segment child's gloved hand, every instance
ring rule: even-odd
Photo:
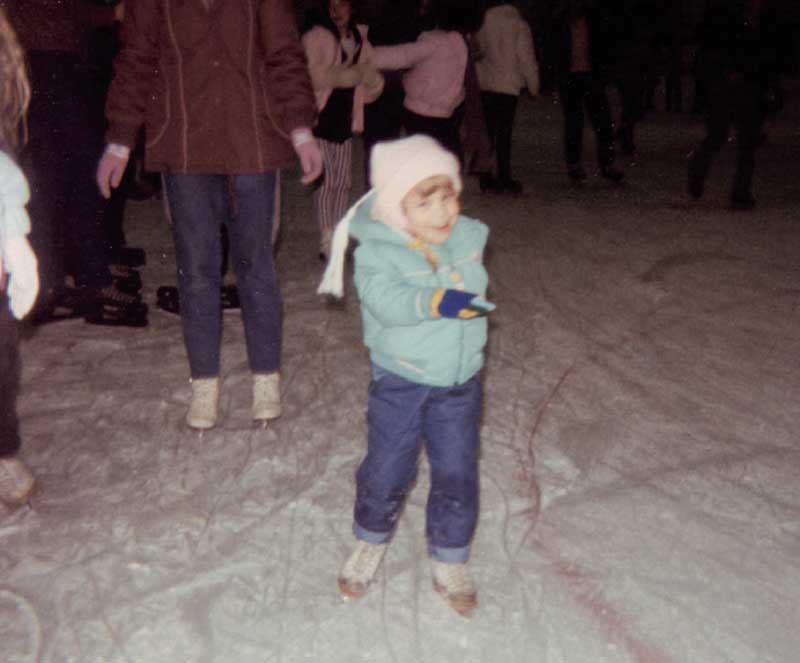
[[[488,314],[495,309],[495,305],[475,293],[451,289],[438,288],[433,294],[430,301],[430,309],[434,318],[442,317],[449,318],[469,319]]]
[[[23,236],[9,238],[6,242],[3,252],[3,267],[10,277],[7,293],[11,311],[15,318],[21,319],[29,312],[35,300],[39,290],[39,282],[36,257],[27,239]]]

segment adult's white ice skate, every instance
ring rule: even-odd
[[[218,416],[219,384],[219,377],[200,378],[191,380],[192,394],[190,406],[186,416],[186,423],[191,428],[199,430],[205,430],[213,428],[216,424]]]
[[[280,416],[282,412],[280,388],[280,376],[278,372],[264,374],[253,374],[253,419],[258,422],[265,423]]]

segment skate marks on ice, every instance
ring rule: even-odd
[[[39,617],[33,605],[23,596],[0,585],[0,641],[2,645],[2,653],[4,660],[16,663],[33,663],[40,660],[42,648],[42,628]]]
[[[573,363],[561,375],[535,410],[524,453],[520,453],[520,471],[524,483],[530,485],[536,509],[522,512],[530,521],[521,542],[532,549],[545,564],[543,584],[552,586],[554,577],[561,586],[545,590],[550,598],[553,592],[565,593],[565,598],[574,602],[583,613],[586,620],[583,626],[604,634],[607,639],[605,654],[640,663],[670,663],[670,659],[641,633],[634,619],[628,614],[629,608],[623,600],[621,611],[606,596],[602,580],[594,576],[591,570],[566,557],[560,546],[558,532],[540,517],[539,507],[546,513],[551,502],[579,487],[580,477],[592,470],[592,465],[608,452],[613,440],[607,439],[595,458],[587,458],[587,452],[577,447],[586,446],[585,437],[590,434],[596,448],[602,426],[576,424],[559,428],[559,448],[549,448],[544,444],[546,417],[552,414],[551,407],[556,400],[570,398],[566,385],[575,367]],[[535,457],[537,461],[537,475],[543,487],[540,498],[538,484],[533,478],[532,470]],[[557,660],[559,649],[548,642],[547,654]],[[507,542],[508,527],[504,527],[503,542]],[[515,565],[512,558],[508,567],[514,569]],[[607,431],[607,437],[612,437],[613,431]],[[538,434],[540,445],[536,445]],[[576,429],[572,435],[569,429]]]
[[[529,246],[504,244],[506,251],[493,257],[503,265],[503,293],[511,292],[512,316],[505,296],[495,316],[487,379],[487,394],[493,382],[510,386],[511,401],[492,418],[492,398],[487,398],[490,428],[499,427],[503,415],[516,421],[527,406],[527,425],[536,429],[536,475],[542,491],[542,512],[532,540],[545,539],[539,554],[593,622],[609,635],[619,660],[687,660],[703,649],[710,660],[763,658],[777,662],[792,647],[786,605],[794,618],[796,582],[774,584],[778,568],[797,569],[785,551],[795,536],[800,501],[788,468],[798,466],[792,422],[796,389],[796,293],[789,259],[798,237],[786,229],[767,236],[743,224],[732,229],[719,223],[720,214],[704,227],[685,226],[680,219],[641,233],[629,220],[590,220],[591,251],[581,235],[589,226],[577,212],[569,218],[574,230],[553,222]],[[535,418],[536,407],[546,398],[536,380],[554,384],[566,366],[574,366],[568,382],[549,403],[547,416]],[[760,621],[746,615],[747,596],[764,596],[763,606],[784,606],[777,624],[759,604]],[[527,266],[532,295],[526,302],[513,272]],[[704,605],[723,606],[709,622],[692,622]],[[609,241],[630,245],[626,262],[618,262],[619,250],[608,251]],[[752,578],[728,558],[744,559]],[[760,623],[770,623],[771,639],[762,635]],[[763,479],[773,473],[787,476],[770,483]],[[505,440],[513,439],[514,426],[507,426]],[[697,642],[688,642],[684,633],[696,633]],[[512,371],[531,376],[510,380]]]
[[[364,405],[369,375],[353,299],[340,312],[321,307],[316,297],[315,229],[299,193],[279,258],[285,294],[285,414],[267,432],[251,430],[244,344],[237,316],[226,317],[223,362],[229,401],[220,427],[202,438],[179,432],[188,394],[179,325],[173,317],[153,316],[149,330],[108,336],[79,323],[64,322],[58,336],[46,328],[25,347],[22,410],[26,457],[42,485],[30,508],[0,522],[2,586],[31,606],[4,595],[0,607],[20,657],[36,655],[37,663],[93,663],[432,662],[661,663],[786,663],[797,654],[799,497],[796,476],[797,306],[786,288],[796,287],[796,230],[778,223],[758,235],[730,215],[708,213],[699,224],[650,208],[620,213],[609,193],[599,214],[588,204],[542,202],[532,184],[529,198],[508,203],[492,199],[492,283],[499,309],[491,318],[481,469],[482,511],[471,562],[480,604],[470,621],[459,618],[433,591],[424,540],[424,503],[428,485],[425,461],[378,580],[362,600],[344,603],[336,589],[336,572],[350,550],[353,476],[365,446]],[[161,219],[143,219],[147,252],[157,255],[168,229]],[[709,255],[709,261],[669,261],[673,255]],[[170,278],[164,267],[150,283]],[[651,282],[639,278],[657,265]]]
[[[738,261],[743,259],[734,255],[712,252],[685,252],[670,255],[660,259],[643,273],[639,277],[643,283],[648,283],[659,281],[663,281],[670,272],[678,268],[689,266],[707,266],[709,262],[718,261]]]

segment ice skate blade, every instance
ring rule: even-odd
[[[435,590],[446,602],[450,607],[463,617],[467,618],[471,616],[472,612],[477,606],[477,594],[458,594],[450,595],[443,586],[434,580],[433,585]]]
[[[257,415],[253,415],[252,419],[255,425],[261,427],[267,427],[272,422],[278,419],[282,414],[282,406],[279,404],[274,404],[269,407],[261,408],[261,410]]]
[[[202,437],[203,433],[213,430],[217,424],[215,423],[208,425],[195,425],[185,422],[185,428],[190,432],[198,434],[199,437]]]
[[[271,423],[277,420],[281,416],[282,412],[279,410],[275,412],[270,412],[266,415],[254,416],[252,420],[257,426],[261,426],[266,427]]]

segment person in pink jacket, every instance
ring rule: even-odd
[[[320,260],[327,260],[333,229],[349,206],[349,198],[352,185],[352,135],[364,131],[364,104],[375,100],[382,92],[384,78],[371,66],[372,50],[367,37],[367,27],[353,22],[351,0],[323,0],[308,13],[302,39],[319,114],[318,120],[313,132],[318,140],[323,157],[324,175],[313,193],[314,212],[320,227]]]
[[[475,36],[476,52],[476,68],[488,131],[496,157],[497,167],[496,179],[488,174],[481,176],[481,190],[502,193],[518,194],[522,192],[522,185],[511,177],[511,151],[513,126],[520,89],[526,88],[532,97],[539,93],[539,71],[530,27],[510,0],[492,0],[491,5],[485,14],[483,24]]]
[[[374,48],[374,61],[379,70],[406,70],[403,76],[404,98],[404,126],[408,134],[426,134],[436,139],[446,148],[461,158],[460,128],[465,97],[465,76],[468,58],[468,49],[464,34],[471,28],[472,14],[462,3],[455,0],[440,0],[431,4],[430,19],[432,28],[422,32],[417,40],[412,43]]]

